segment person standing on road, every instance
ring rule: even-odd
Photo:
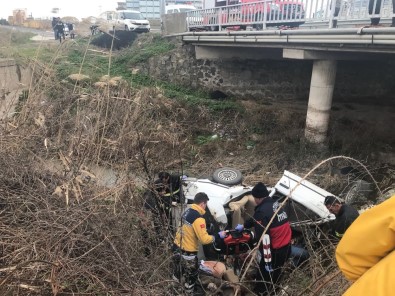
[[[56,25],[55,26],[56,31],[58,38],[60,41],[61,43],[62,41],[62,37],[64,41],[65,37],[64,32],[65,27],[64,29],[64,24],[60,19],[59,17],[58,20],[58,21]]]
[[[269,196],[269,192],[264,184],[260,182],[253,187],[252,194],[257,205],[253,217],[244,223],[244,228],[249,228],[254,227],[257,240],[260,239],[265,229],[274,215],[275,217],[270,225],[266,235],[268,235],[264,240],[263,244],[258,247],[261,255],[261,259],[259,265],[259,270],[257,278],[258,282],[255,289],[256,293],[270,294],[278,283],[280,278],[283,266],[290,256],[291,250],[291,229],[287,214],[284,209],[281,209],[275,214],[280,205],[280,203]],[[243,229],[240,226],[238,230]]]
[[[204,193],[200,192],[195,195],[193,205],[182,214],[182,224],[177,232],[172,249],[173,253],[172,264],[171,268],[173,273],[173,278],[184,284],[184,288],[187,295],[193,295],[196,282],[198,278],[198,270],[199,268],[197,255],[199,242],[204,245],[210,244],[215,241],[215,236],[207,234],[206,222],[203,217],[209,200],[208,196]],[[224,237],[224,232],[220,232],[220,236]]]
[[[69,30],[70,38],[73,39],[75,38],[74,25],[73,23],[66,23],[68,30]]]
[[[349,205],[341,203],[336,197],[332,196],[326,196],[324,202],[325,205],[329,211],[331,213],[335,215],[336,219],[332,222],[330,232],[330,237],[338,241],[342,238],[344,234],[349,227],[359,215],[358,211],[356,209]]]
[[[384,4],[384,1],[380,0],[369,0],[369,5],[368,7],[369,15],[371,15],[371,24],[372,26],[376,26],[379,25],[380,20],[380,16],[374,16],[373,18],[373,14],[379,15],[381,13],[382,1]],[[391,27],[395,27],[395,0],[392,0],[392,13],[393,11],[392,22]]]
[[[335,2],[335,6],[333,14],[332,27],[333,28],[337,28],[337,22],[338,22],[337,18],[339,14],[341,8],[342,0],[334,0]]]
[[[348,296],[370,295],[381,296],[389,296],[394,295],[395,287],[394,275],[395,269],[395,195],[386,201],[366,211],[360,215],[350,227],[340,241],[336,250],[336,257],[338,265],[345,277],[354,282],[343,295]]]

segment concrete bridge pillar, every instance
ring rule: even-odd
[[[311,81],[309,98],[305,131],[305,136],[307,140],[313,143],[321,144],[325,142],[329,124],[329,120],[336,75],[337,65],[337,60],[315,60],[313,64],[312,78]]]

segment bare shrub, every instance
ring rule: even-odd
[[[153,225],[152,216],[143,210],[144,193],[157,172],[165,170],[199,176],[210,176],[216,167],[231,166],[240,169],[245,176],[244,182],[249,185],[261,181],[273,186],[286,169],[302,175],[327,156],[327,152],[317,151],[303,141],[303,118],[295,116],[295,110],[278,110],[252,102],[248,102],[249,109],[214,112],[202,104],[189,105],[187,101],[167,98],[160,87],[132,87],[124,81],[117,84],[103,82],[99,88],[93,81],[80,82],[58,81],[55,67],[71,43],[59,48],[47,64],[34,63],[34,74],[27,98],[19,103],[17,116],[3,119],[0,126],[0,202],[1,216],[0,223],[1,247],[0,294],[47,295],[173,295],[179,293],[173,288],[168,269],[172,237],[164,231],[157,231]],[[334,245],[325,238],[326,230],[318,227],[300,230],[310,253],[310,260],[297,269],[290,269],[285,273],[281,289],[288,295],[337,295],[349,285],[339,274],[334,257]],[[342,197],[356,180],[364,180],[385,189],[393,186],[393,178],[383,178],[376,184],[358,164],[343,159],[325,163],[308,180]],[[103,185],[94,171],[96,166],[115,176],[109,184]],[[381,172],[383,167],[371,164],[370,172]],[[352,166],[353,173],[342,174],[340,169]],[[247,280],[239,284],[247,286],[251,283]],[[81,73],[93,77],[93,73]],[[94,65],[98,69],[104,65]]]

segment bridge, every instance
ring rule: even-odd
[[[196,59],[286,59],[313,60],[313,65],[306,122],[305,135],[308,140],[315,143],[325,143],[328,127],[338,60],[360,60],[391,59],[395,53],[395,0],[267,0],[255,2],[245,2],[241,0],[240,4],[221,6],[174,15],[166,15],[164,19],[164,30],[166,35],[179,36],[183,42],[195,45]]]
[[[213,31],[220,31],[225,28],[233,28],[238,27],[243,30],[251,27],[255,29],[262,29],[281,26],[296,27],[300,26],[333,28],[362,23],[369,24],[372,18],[372,25],[378,25],[380,20],[387,22],[391,19],[391,24],[395,25],[392,21],[395,12],[393,7],[395,1],[391,0],[263,0],[259,1],[253,0],[214,0],[216,7],[188,12],[186,21],[189,30],[196,30],[207,29]]]

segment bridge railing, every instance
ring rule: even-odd
[[[277,27],[284,26],[295,27],[305,24],[320,24],[329,28],[335,27],[344,22],[358,22],[370,24],[370,19],[374,17],[383,19],[395,17],[392,4],[395,0],[263,0],[255,2],[246,2],[252,0],[240,0],[242,3],[235,5],[224,6],[187,12],[187,24],[188,30],[206,30],[217,31],[229,27],[236,29],[244,29],[248,26],[258,29],[263,29],[269,27]]]

